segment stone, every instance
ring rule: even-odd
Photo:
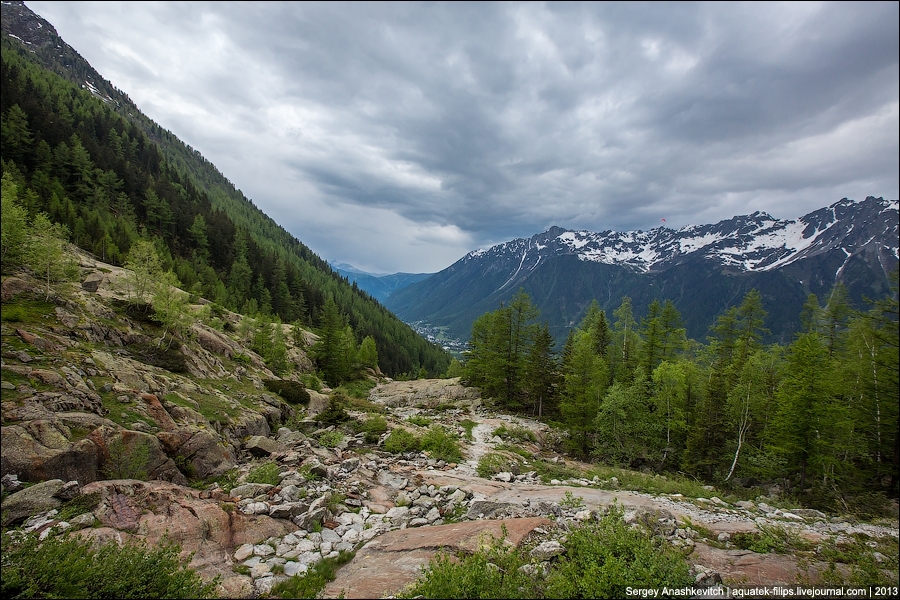
[[[549,526],[550,520],[542,518],[528,518],[491,521],[465,522],[394,530],[375,537],[359,550],[353,560],[337,571],[335,580],[327,584],[321,596],[328,598],[338,597],[342,592],[346,598],[380,598],[396,594],[405,586],[415,580],[440,547],[452,553],[463,551],[469,553],[479,549],[492,538],[499,539],[503,536],[502,527],[506,529],[506,540],[513,546],[518,546],[535,527]]]
[[[236,498],[254,498],[260,494],[264,494],[274,487],[273,485],[260,483],[249,483],[233,487],[230,494]]]
[[[399,490],[405,488],[408,484],[408,479],[399,475],[391,473],[389,470],[384,469],[379,471],[377,477],[377,481],[379,484]]]
[[[96,519],[95,515],[90,512],[75,516],[68,521],[73,530],[77,530],[92,527]]]
[[[301,575],[307,572],[308,566],[305,564],[293,561],[289,561],[284,564],[284,574],[289,577],[297,575]]]
[[[250,437],[244,445],[245,449],[255,456],[260,457],[267,457],[273,454],[285,452],[287,449],[281,444],[275,440],[267,437],[257,435]]]
[[[241,562],[253,555],[254,547],[252,544],[242,544],[234,553],[234,561]]]
[[[549,540],[543,542],[530,551],[530,555],[540,561],[549,560],[565,553],[565,548],[556,540]]]
[[[20,523],[29,517],[53,509],[57,509],[62,505],[62,501],[54,495],[66,484],[62,480],[54,479],[39,483],[19,491],[6,498],[2,504],[2,527],[8,527]]]
[[[70,500],[81,494],[78,481],[69,481],[62,486],[54,495],[55,497],[65,501]]]

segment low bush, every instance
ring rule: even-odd
[[[387,423],[385,418],[376,414],[375,416],[369,418],[361,424],[360,431],[365,434],[364,441],[369,444],[373,444],[377,442],[381,435],[387,431]]]
[[[179,559],[180,547],[167,542],[150,549],[144,543],[130,542],[120,547],[116,542],[110,542],[95,550],[91,541],[74,536],[62,535],[39,541],[36,535],[14,536],[4,531],[2,543],[2,577],[0,589],[3,598],[211,598],[218,582],[205,583],[194,570],[186,567]]]
[[[335,425],[347,422],[352,418],[347,412],[349,401],[346,395],[339,391],[336,391],[330,396],[327,408],[317,415],[316,419],[321,422],[327,425]]]
[[[410,432],[400,427],[392,430],[390,435],[386,439],[384,443],[384,447],[386,451],[396,454],[419,451],[421,448],[421,443],[420,439]]]
[[[308,405],[310,401],[310,396],[305,386],[301,383],[289,380],[266,380],[264,383],[266,389],[281,396],[285,401],[291,404],[295,404]]]
[[[427,418],[420,415],[412,415],[405,420],[412,424],[422,427],[427,427],[433,422]]]
[[[421,438],[422,449],[428,452],[432,458],[456,463],[461,462],[463,458],[462,452],[455,436],[445,428],[440,426],[433,426]]]
[[[268,462],[251,469],[245,480],[246,483],[259,483],[277,486],[281,479],[280,474],[280,469],[276,463]]]
[[[507,425],[502,425],[493,431],[492,435],[499,437],[503,440],[516,443],[527,442],[536,442],[537,438],[533,432],[523,426],[515,425],[505,426]]]
[[[339,431],[329,431],[319,435],[318,441],[321,446],[328,448],[334,448],[344,441],[344,435]]]
[[[587,523],[571,532],[565,545],[567,552],[554,566],[547,579],[545,591],[547,597],[564,598],[625,598],[627,588],[680,588],[690,585],[694,580],[683,557],[661,538],[653,538],[645,532],[631,528],[624,522],[622,510],[614,507],[601,520]]]
[[[316,598],[319,593],[329,582],[334,580],[337,569],[351,560],[355,553],[342,550],[337,557],[325,559],[315,564],[304,575],[296,575],[273,586],[270,595],[277,598]]]
[[[510,548],[499,539],[472,554],[451,556],[445,553],[438,554],[415,583],[398,597],[451,598],[625,598],[627,588],[669,589],[674,592],[693,583],[686,560],[660,538],[654,538],[642,530],[632,529],[624,523],[622,509],[614,508],[600,520],[581,525],[570,532],[565,543],[566,553],[553,563],[546,574],[536,566],[525,548]]]

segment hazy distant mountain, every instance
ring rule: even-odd
[[[861,308],[864,297],[879,298],[888,293],[888,273],[898,265],[898,201],[869,197],[860,202],[845,199],[794,220],[780,220],[759,212],[708,225],[689,225],[676,230],[660,227],[647,231],[613,232],[570,231],[554,227],[529,239],[517,239],[466,255],[448,268],[391,296],[386,305],[407,322],[425,321],[463,339],[468,337],[473,319],[498,307],[520,288],[528,292],[557,337],[562,337],[568,327],[578,323],[594,297],[610,315],[625,295],[631,297],[638,317],[653,299],[671,299],[683,315],[690,337],[703,339],[716,316],[754,287],[762,293],[773,339],[788,340],[797,329],[799,310],[810,292],[824,300],[837,280],[847,285],[851,297]]]
[[[384,303],[391,294],[405,288],[410,285],[421,281],[431,276],[431,273],[420,273],[416,274],[408,273],[379,274],[362,271],[346,263],[331,262],[330,266],[342,276],[347,278],[350,283],[356,283],[358,288],[368,293],[378,301]]]

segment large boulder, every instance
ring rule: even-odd
[[[287,448],[272,438],[261,436],[251,436],[245,444],[245,449],[255,456],[260,457],[267,457],[271,455],[286,452]]]
[[[116,431],[108,427],[100,427],[91,432],[89,438],[99,448],[100,470],[105,478],[116,479],[122,478],[157,479],[187,486],[187,480],[177,467],[174,461],[166,455],[163,445],[155,436],[142,432],[127,430]]]
[[[7,527],[23,522],[28,517],[60,507],[63,501],[57,495],[66,483],[59,478],[39,483],[10,495],[2,502],[2,526]]]
[[[70,441],[72,431],[59,420],[50,418],[33,420],[6,426],[0,428],[0,438],[3,450],[0,456],[0,474],[16,473],[22,481],[42,481],[50,479],[76,480],[87,483],[98,479],[100,459],[97,445],[91,439],[83,439],[74,443]]]
[[[103,526],[82,530],[78,534],[92,539],[124,541],[139,539],[154,547],[167,539],[181,545],[183,559],[190,557],[189,567],[196,569],[207,582],[220,575],[220,597],[250,597],[249,588],[243,576],[238,576],[232,571],[234,549],[244,544],[255,544],[270,537],[281,537],[297,529],[290,521],[277,519],[264,515],[245,515],[238,511],[226,511],[217,500],[202,497],[201,491],[161,481],[112,480],[91,483],[82,489],[83,494],[99,493],[100,502],[93,512]]]
[[[235,464],[235,457],[231,447],[220,443],[217,435],[208,430],[195,427],[177,429],[176,431],[161,431],[156,434],[157,439],[161,442],[166,454],[189,471],[188,475],[201,479],[218,476],[233,468]]]

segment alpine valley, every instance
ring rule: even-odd
[[[470,253],[439,273],[392,294],[385,304],[406,322],[420,322],[445,331],[447,336],[468,339],[474,319],[506,302],[521,288],[530,296],[557,340],[579,321],[594,298],[610,314],[627,295],[639,312],[654,300],[672,300],[683,317],[689,338],[702,339],[717,315],[740,300],[747,291],[756,288],[762,296],[772,341],[789,342],[800,326],[796,317],[810,292],[825,299],[836,282],[844,283],[855,306],[862,307],[865,298],[879,298],[889,294],[889,273],[898,266],[898,201],[870,197],[858,202],[846,198],[794,220],[780,220],[759,212],[707,225],[689,225],[676,230],[661,226],[647,231],[614,232],[568,231],[555,226],[528,239],[517,239]]]

